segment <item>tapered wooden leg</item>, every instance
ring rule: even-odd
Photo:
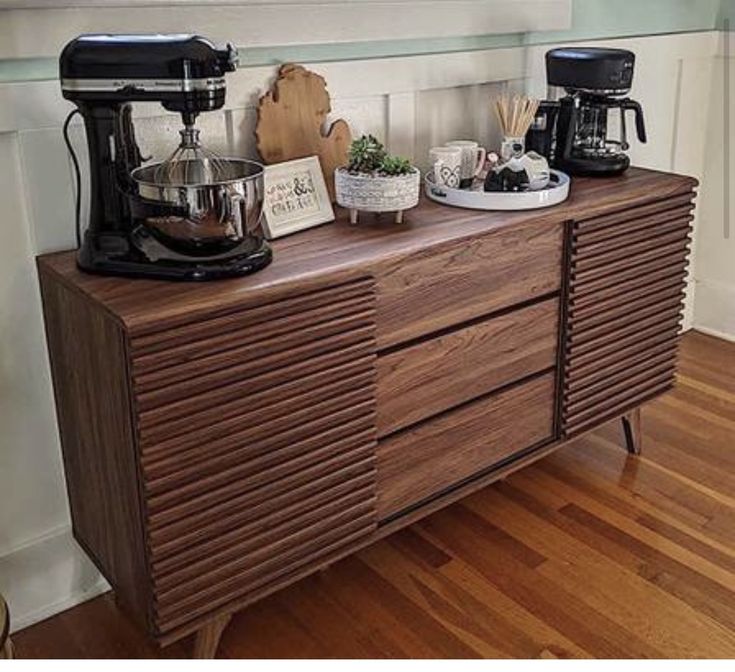
[[[395,215],[395,223],[400,224],[402,223],[403,219],[403,211],[397,211]]]
[[[224,615],[215,618],[209,622],[201,629],[197,632],[194,644],[193,658],[198,659],[211,659],[215,657],[222,633],[231,620],[231,615]]]
[[[350,223],[353,224],[357,224],[358,218],[358,210],[356,209],[350,209],[349,213],[350,215]]]
[[[14,659],[14,653],[12,641],[8,638],[0,651],[0,659]]]
[[[621,417],[622,420],[627,452],[633,455],[640,455],[642,447],[641,416],[639,407]]]

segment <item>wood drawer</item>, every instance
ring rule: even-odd
[[[377,278],[377,340],[379,349],[410,340],[555,291],[560,288],[563,232],[562,223],[550,224],[547,220],[526,223],[491,232],[473,239],[454,242],[439,249],[429,248],[407,259],[401,258],[384,269]]]
[[[377,427],[379,436],[384,436],[530,375],[554,366],[557,355],[558,314],[559,304],[558,297],[470,325],[379,357],[377,368]]]
[[[378,445],[378,518],[384,519],[458,484],[527,448],[552,438],[554,419],[554,392],[555,376],[550,373],[504,391],[481,399],[387,439]]]

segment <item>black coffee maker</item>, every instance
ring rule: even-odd
[[[567,95],[556,101],[543,101],[526,139],[526,148],[540,153],[548,158],[554,167],[571,175],[603,176],[620,174],[629,167],[626,116],[629,110],[634,112],[637,138],[644,144],[647,140],[642,108],[638,102],[627,97],[632,85],[635,57],[631,51],[619,49],[579,47],[553,49],[546,53],[547,81],[550,87],[562,87]],[[610,110],[619,110],[620,134],[619,140],[608,136],[611,117]]]

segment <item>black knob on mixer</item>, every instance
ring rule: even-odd
[[[219,54],[221,61],[221,65],[223,72],[228,72],[235,71],[239,62],[238,51],[231,43],[227,43],[224,49],[219,52]]]

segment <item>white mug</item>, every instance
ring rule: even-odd
[[[482,170],[484,166],[487,154],[485,148],[479,146],[478,142],[466,140],[457,140],[444,143],[448,147],[456,147],[462,149],[462,164],[460,178],[460,187],[465,188],[470,187],[475,177],[477,177]]]
[[[436,185],[455,189],[460,187],[463,152],[460,147],[432,147],[429,152],[432,172],[434,177],[434,181]]]

